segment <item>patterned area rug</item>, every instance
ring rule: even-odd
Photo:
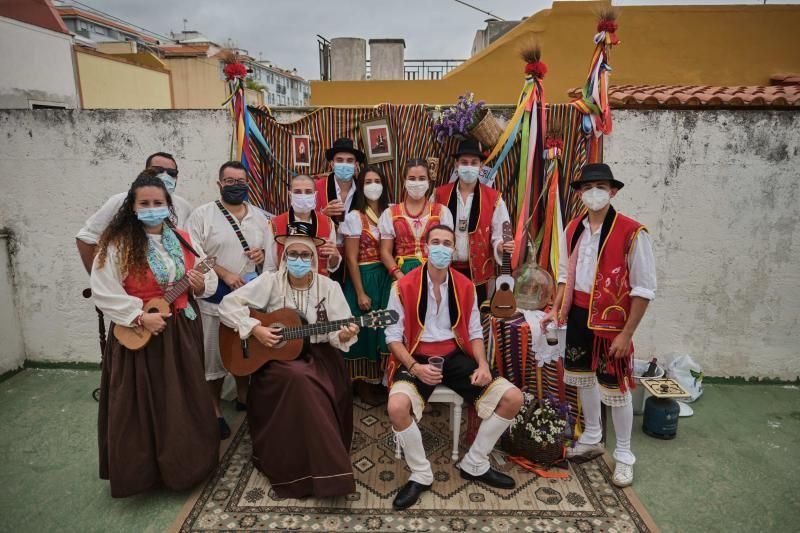
[[[612,471],[602,458],[570,467],[568,479],[544,479],[510,463],[493,465],[516,479],[518,487],[508,492],[461,479],[451,458],[452,444],[448,405],[432,404],[427,407],[420,426],[436,479],[432,489],[411,509],[401,512],[391,509],[392,500],[409,475],[404,461],[396,459],[394,441],[384,404],[375,406],[356,401],[354,408],[355,431],[352,448],[353,469],[356,475],[357,492],[340,498],[294,500],[277,498],[265,477],[254,469],[250,460],[251,444],[246,422],[241,424],[223,457],[216,473],[189,501],[175,523],[173,531],[189,532],[214,530],[375,531],[579,531],[643,532],[656,530],[652,521],[629,489],[619,490],[610,483]]]

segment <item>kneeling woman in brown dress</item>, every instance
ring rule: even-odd
[[[219,432],[212,401],[204,379],[202,327],[193,298],[214,294],[218,280],[212,268],[205,276],[192,270],[196,258],[186,245],[191,246],[188,234],[168,227],[164,220],[173,216],[172,201],[161,180],[149,169],[134,181],[122,206],[101,238],[91,274],[91,285],[95,304],[112,322],[103,362],[98,427],[101,479],[109,479],[113,498],[130,496],[160,485],[175,490],[184,490],[204,480],[216,466],[218,458]],[[142,313],[144,302],[164,295],[164,290],[184,277],[190,280],[190,288],[175,300],[168,313]],[[153,335],[149,343],[139,350],[129,350],[114,337],[115,327],[140,325]]]
[[[269,480],[276,494],[282,498],[323,497],[344,495],[353,492],[355,487],[349,451],[353,429],[352,397],[349,376],[340,350],[347,351],[357,339],[358,326],[352,324],[329,334],[313,336],[304,352],[295,360],[269,362],[251,376],[247,414],[253,445],[253,463]],[[278,273],[267,272],[223,298],[219,308],[220,322],[238,331],[242,339],[252,337],[270,348],[280,341],[277,331],[263,326],[248,313],[250,307],[272,311],[286,307],[297,310],[309,323],[342,320],[352,316],[339,284],[317,273],[317,247],[325,242],[311,235],[310,225],[296,222],[289,230],[294,234],[274,237],[285,248]]]

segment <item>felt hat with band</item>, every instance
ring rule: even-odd
[[[287,233],[283,235],[278,235],[273,238],[279,244],[284,245],[289,238],[301,238],[310,241],[315,246],[321,246],[326,242],[313,234],[313,229],[310,223],[296,221],[290,223],[287,228]]]
[[[355,156],[359,163],[363,163],[365,160],[365,154],[361,151],[355,148],[353,140],[348,138],[340,138],[335,140],[332,146],[325,152],[327,161],[332,161],[337,153],[349,153]]]
[[[584,166],[581,172],[580,178],[570,183],[570,186],[575,189],[579,189],[583,184],[601,181],[609,182],[612,188],[621,189],[624,187],[624,183],[615,179],[609,166],[603,163],[592,163]]]
[[[470,155],[479,157],[482,161],[486,159],[486,156],[481,149],[481,145],[476,139],[468,138],[458,143],[457,151],[453,155],[454,159],[464,155]]]

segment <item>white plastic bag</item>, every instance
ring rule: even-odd
[[[667,368],[666,372],[668,377],[673,379],[677,382],[690,394],[690,398],[682,401],[691,402],[695,401],[702,395],[703,389],[702,385],[703,373],[702,367],[693,360],[689,354],[676,354]]]

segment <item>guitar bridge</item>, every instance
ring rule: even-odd
[[[242,352],[244,360],[249,358],[248,346],[248,342],[247,339],[240,340],[241,344]]]

